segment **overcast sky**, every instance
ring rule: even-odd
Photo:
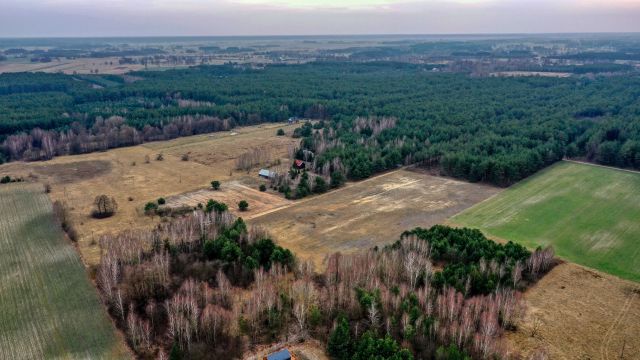
[[[510,33],[591,32],[640,32],[640,0],[182,0],[0,0],[0,37],[103,36],[204,35],[309,35],[332,34],[435,34]]]

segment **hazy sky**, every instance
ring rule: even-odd
[[[640,32],[640,0],[187,0],[183,1],[169,0],[0,0],[0,37],[85,36],[217,35],[303,35],[326,34],[413,34],[591,32]]]

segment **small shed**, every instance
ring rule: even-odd
[[[286,349],[285,349],[278,351],[266,356],[263,360],[296,360],[294,356]]]
[[[295,161],[294,159],[294,167],[297,169],[305,169],[305,162],[301,160],[296,159]]]
[[[267,169],[261,169],[258,175],[263,178],[270,179],[273,175],[274,173]]]

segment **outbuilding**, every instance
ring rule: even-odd
[[[269,179],[273,177],[274,175],[274,173],[267,169],[261,169],[258,175],[263,178]]]
[[[292,355],[287,349],[283,349],[283,350],[278,351],[266,356],[263,360],[296,360],[295,356]]]
[[[305,162],[301,160],[296,159],[295,161],[294,159],[294,165],[293,163],[294,168],[299,169],[305,169]]]

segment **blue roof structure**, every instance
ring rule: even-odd
[[[277,352],[271,354],[267,356],[267,360],[289,360],[291,359],[291,355],[289,351],[286,349],[284,349]]]
[[[271,172],[269,170],[265,169],[261,169],[259,172],[259,176],[268,177],[272,176],[271,175]]]

